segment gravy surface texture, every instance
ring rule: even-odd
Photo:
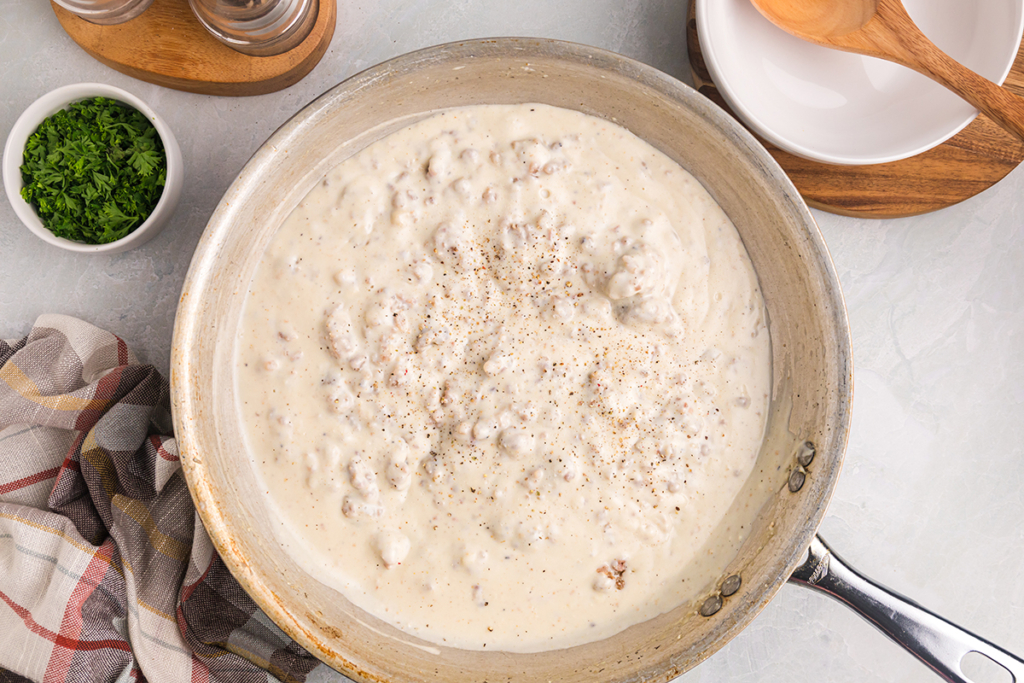
[[[236,385],[250,453],[282,526],[274,532],[302,567],[372,614],[427,641],[469,649],[540,651],[596,641],[691,600],[713,577],[693,571],[717,549],[708,545],[753,468],[763,436],[770,388],[769,334],[758,282],[735,228],[699,183],[670,159],[616,124],[576,112],[537,104],[447,109],[378,141],[333,169],[286,220],[262,257],[247,298],[236,356]]]

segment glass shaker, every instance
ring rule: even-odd
[[[319,9],[318,0],[188,0],[192,10],[207,30],[223,43],[240,52],[255,56],[267,56],[283,53],[299,45],[309,34],[315,24]]]
[[[73,13],[83,19],[92,23],[105,25],[123,23],[139,15],[151,4],[152,0],[53,0],[56,4]]]

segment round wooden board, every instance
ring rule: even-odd
[[[297,47],[283,54],[266,57],[252,57],[235,51],[216,40],[196,19],[186,0],[154,0],[149,8],[136,18],[122,24],[102,26],[90,23],[51,2],[53,10],[64,29],[87,53],[109,67],[138,79],[175,89],[211,95],[242,96],[263,94],[276,91],[295,84],[313,69],[326,52],[334,33],[336,22],[336,0],[319,0],[319,14],[310,35]]]
[[[950,206],[976,195],[1001,180],[1024,159],[1024,144],[981,114],[961,132],[941,145],[917,156],[891,163],[861,166],[838,166],[807,160],[785,152],[757,136],[787,173],[810,206],[834,213],[857,217],[885,218],[918,215]],[[695,87],[735,117],[712,81],[701,52],[695,16],[695,0],[690,0],[687,27],[688,52]],[[1021,47],[1004,85],[1018,96],[1024,96],[1024,46]]]

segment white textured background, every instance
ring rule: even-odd
[[[845,289],[852,324],[856,369],[854,420],[845,469],[821,532],[839,553],[862,572],[1024,657],[1024,170],[1018,169],[996,187],[954,208],[915,218],[871,222],[816,212]],[[102,81],[128,89],[150,103],[177,133],[186,165],[186,182],[179,210],[163,233],[141,249],[114,256],[74,255],[43,244],[20,225],[6,200],[0,201],[0,338],[21,337],[41,312],[76,315],[121,335],[141,357],[166,372],[176,302],[192,253],[209,215],[243,163],[280,124],[327,88],[362,69],[407,51],[453,40],[503,35],[550,37],[591,44],[633,57],[688,82],[684,0],[476,0],[339,0],[338,27],[326,57],[306,79],[285,91],[253,98],[231,99],[181,93],[134,80],[96,63],[67,37],[44,0],[0,0],[0,132],[4,139],[20,112],[44,92],[75,81]],[[933,681],[939,679],[845,608],[802,588],[787,586],[747,630],[681,681],[751,681],[806,682]]]

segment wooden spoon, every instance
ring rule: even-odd
[[[900,0],[752,0],[753,4],[768,20],[794,36],[822,46],[888,60],[910,68],[934,80],[954,92],[990,117],[998,124],[1024,141],[1024,100],[963,66],[936,47],[913,22]]]

